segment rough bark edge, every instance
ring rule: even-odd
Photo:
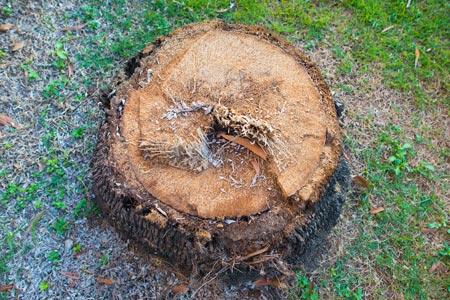
[[[98,146],[95,151],[92,163],[93,167],[93,182],[94,200],[106,219],[117,229],[124,239],[132,241],[145,254],[158,254],[182,272],[187,274],[194,273],[205,274],[219,262],[224,263],[238,261],[224,244],[234,242],[229,240],[218,240],[212,241],[202,237],[195,228],[184,228],[169,218],[165,226],[147,220],[143,214],[135,209],[135,191],[117,186],[117,182],[121,182],[112,162],[108,158],[109,146],[108,142],[109,134],[107,129],[99,138]],[[350,171],[342,155],[338,166],[330,181],[325,187],[320,199],[309,209],[305,212],[303,225],[296,228],[289,233],[276,245],[272,244],[268,253],[282,258],[291,264],[297,264],[305,262],[303,255],[314,245],[316,240],[326,235],[337,223],[345,198],[344,194],[348,187]],[[103,128],[109,126],[104,122]],[[261,241],[261,248],[265,241]],[[153,198],[148,194],[149,199]]]

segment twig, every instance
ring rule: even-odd
[[[214,280],[221,274],[227,271],[227,270],[231,267],[227,266],[225,267],[224,267],[220,270],[210,279],[206,281],[197,289],[194,292],[191,296],[190,299],[194,299],[194,298],[199,291],[204,287],[209,284]],[[206,278],[212,271],[205,276]]]

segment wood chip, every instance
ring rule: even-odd
[[[13,24],[7,23],[5,24],[0,24],[0,32],[3,32],[1,33],[9,31],[13,26]]]
[[[18,128],[17,123],[15,123],[13,119],[7,116],[0,114],[0,125],[6,126],[10,126],[14,128]]]
[[[98,283],[110,285],[115,283],[118,281],[111,279],[107,279],[99,277],[97,277],[96,280]]]
[[[376,215],[377,214],[384,211],[384,208],[382,207],[372,207],[369,212],[372,214]]]
[[[230,135],[223,133],[218,133],[217,136],[242,146],[253,152],[264,160],[267,160],[267,155],[262,148],[258,146],[259,145],[253,143],[249,140],[245,138],[237,136]]]
[[[22,41],[15,43],[12,48],[11,51],[15,52],[19,50],[25,46],[25,41]]]
[[[59,271],[60,274],[69,278],[73,280],[77,280],[81,278],[79,274],[70,272],[63,271]]]

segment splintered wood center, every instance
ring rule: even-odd
[[[127,162],[138,180],[149,193],[163,202],[180,211],[204,218],[215,218],[247,216],[273,208],[296,194],[297,201],[307,201],[313,192],[314,181],[322,182],[328,174],[322,158],[332,152],[326,137],[337,135],[337,123],[334,115],[330,115],[325,108],[318,88],[314,84],[306,69],[296,57],[277,45],[255,35],[218,29],[186,33],[181,32],[170,37],[150,55],[142,60],[138,88],[131,90],[126,100],[120,125],[122,136],[128,150]]]

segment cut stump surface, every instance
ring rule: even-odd
[[[334,225],[343,201],[341,191],[345,190],[347,168],[341,158],[341,135],[333,100],[327,87],[315,66],[304,56],[282,39],[260,28],[216,22],[208,22],[186,26],[148,46],[128,64],[126,78],[115,87],[115,95],[108,100],[107,118],[100,130],[98,144],[93,158],[94,188],[97,203],[121,231],[132,236],[152,252],[156,252],[183,268],[210,264],[221,258],[241,257],[265,247],[282,257],[295,260],[296,250],[303,249],[311,237]],[[306,233],[312,225],[315,229]]]

